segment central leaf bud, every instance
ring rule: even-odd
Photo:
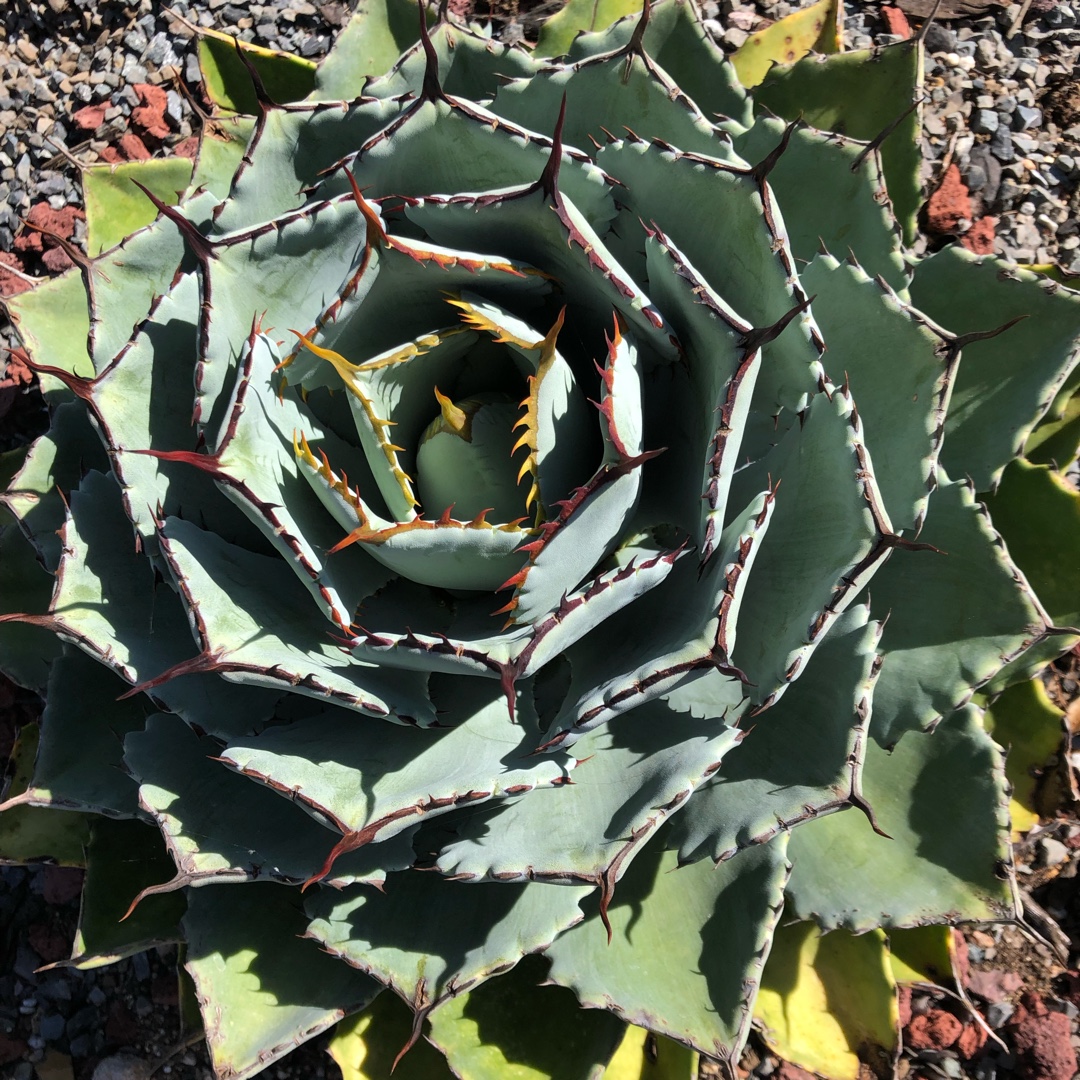
[[[419,443],[416,462],[418,494],[426,516],[437,517],[448,507],[454,506],[453,517],[458,520],[470,520],[482,511],[490,510],[491,521],[503,523],[526,516],[527,483],[518,484],[518,468],[514,463],[515,425],[521,407],[507,395],[492,393],[475,395],[454,403],[436,388],[434,393],[442,411],[425,429]],[[528,449],[524,449],[518,455],[523,461]]]

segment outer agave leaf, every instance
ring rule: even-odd
[[[128,237],[124,245],[88,260],[75,249],[75,268],[5,302],[11,319],[32,356],[47,358],[48,367],[86,378],[104,369],[127,343],[133,327],[141,323],[152,306],[154,297],[166,294],[185,253],[181,234],[170,222],[159,221]],[[185,204],[185,212],[196,222],[207,217],[215,199],[206,193]]]
[[[336,100],[357,98],[362,93],[367,78],[384,74],[411,45],[417,41],[419,34],[416,7],[408,0],[390,0],[386,3],[376,3],[371,0],[360,0],[330,52],[317,69],[313,97],[317,100]]]
[[[920,123],[914,97],[923,77],[922,43],[912,40],[874,50],[859,50],[827,56],[812,56],[786,67],[774,67],[755,91],[755,101],[787,120],[801,118],[817,128],[841,132],[850,137],[879,142],[885,179],[895,213],[909,244],[916,232],[916,213],[921,200],[918,137]]]
[[[732,55],[731,62],[742,85],[749,88],[757,86],[765,77],[774,64],[793,63],[811,51],[823,54],[841,52],[842,44],[839,26],[842,16],[842,5],[836,0],[818,0],[809,6],[794,11],[753,34]]]
[[[258,686],[294,687],[296,692],[372,714],[427,724],[434,719],[423,678],[378,671],[371,666],[348,661],[329,639],[330,625],[310,603],[307,592],[297,580],[282,575],[280,562],[229,544],[183,520],[173,518],[166,523],[160,535],[162,551],[191,612],[192,626],[202,652],[156,677],[154,685],[181,674],[217,672],[236,681]],[[275,579],[275,589],[268,593],[264,584]]]
[[[868,621],[869,610],[861,604],[844,613],[828,631],[805,675],[747,731],[743,742],[675,820],[669,833],[669,843],[678,848],[680,864],[707,858],[717,861],[730,858],[749,845],[762,843],[805,820],[862,802],[861,777],[876,669],[875,662],[881,627]],[[707,679],[676,692],[678,699],[696,698],[694,712],[707,712],[711,689]],[[793,744],[802,747],[797,758],[788,751]],[[812,741],[803,737],[807,731],[815,732]]]
[[[170,860],[156,828],[139,821],[114,821],[98,818],[93,821],[87,852],[87,872],[71,959],[65,963],[83,970],[91,969],[157,946],[178,943],[183,939],[179,923],[186,909],[183,894],[150,898],[131,911],[130,906],[144,887],[153,883],[170,870]]]
[[[473,1080],[542,1080],[557,1076],[572,1080],[600,1080],[627,1027],[609,1012],[582,1009],[573,994],[561,987],[540,984],[548,966],[541,958],[527,957],[509,972],[452,999],[432,1014],[429,1041],[442,1050],[455,1074]],[[534,1019],[528,1024],[519,1023],[524,1014]]]
[[[232,195],[215,209],[214,232],[224,235],[256,226],[274,217],[297,210],[307,201],[306,191],[318,183],[322,172],[336,162],[341,142],[349,145],[365,141],[400,114],[402,106],[398,101],[340,101],[337,107],[324,105],[298,106],[261,110],[243,155],[229,172],[224,192],[215,192],[222,196]],[[326,137],[331,130],[335,133],[333,138]]]
[[[48,615],[26,615],[23,621],[43,625],[95,657],[131,684],[156,675],[185,649],[186,631],[182,613],[167,587],[155,587],[152,566],[137,555],[135,538],[121,506],[119,489],[113,478],[91,471],[70,497],[70,512],[63,531],[63,555]]]
[[[636,139],[607,144],[596,155],[601,167],[627,188],[619,197],[624,210],[617,228],[630,236],[634,217],[644,222],[662,222],[664,234],[701,276],[741,317],[760,329],[781,325],[786,316],[807,299],[798,281],[787,243],[785,227],[765,180],[770,162],[755,169],[738,161],[727,162]],[[763,367],[773,373],[762,388],[763,411],[775,403],[800,409],[814,387],[814,367],[823,346],[812,317],[803,311],[793,327],[768,344]],[[705,222],[697,214],[681,214],[681,208],[707,204],[714,212]],[[673,183],[684,193],[685,202],[673,207],[669,198]],[[630,272],[638,274],[642,267],[629,263]]]
[[[954,245],[919,263],[912,284],[912,302],[957,334],[990,331],[1020,317],[1024,320],[999,336],[966,344],[947,422],[943,463],[952,476],[969,476],[978,492],[995,487],[1006,464],[1018,454],[1080,357],[1080,335],[1077,330],[1080,295],[992,258],[978,257]],[[1017,356],[1032,357],[1032,362],[1017,364]]]
[[[1080,622],[1077,575],[1070,549],[1075,530],[1073,524],[1080,513],[1080,498],[1066,477],[1046,466],[1035,466],[1022,459],[1012,463],[1002,475],[1001,483],[996,492],[984,497],[995,525],[1008,544],[1010,557],[1014,558],[1057,626],[1075,626]]]
[[[728,157],[728,137],[719,133],[697,106],[651,58],[635,35],[623,50],[591,57],[573,65],[552,67],[529,78],[514,80],[501,87],[491,107],[493,112],[526,128],[542,130],[559,111],[561,100],[565,98],[567,119],[563,135],[572,146],[586,146],[603,142],[606,132],[621,135],[626,128],[645,139],[658,138],[682,150],[720,157]]]
[[[510,720],[501,688],[485,680],[471,679],[441,700],[440,728],[422,734],[413,730],[379,729],[375,740],[363,720],[340,710],[315,714],[263,733],[255,740],[235,740],[220,756],[230,766],[285,793],[325,823],[330,822],[342,835],[317,877],[327,872],[340,855],[409,831],[416,824],[460,806],[524,795],[533,789],[564,784],[574,763],[561,756],[529,757],[539,741],[533,724],[524,729]],[[532,710],[523,694],[518,703],[521,723],[528,724]],[[473,786],[484,782],[486,790]]]
[[[605,1008],[625,1020],[675,1039],[734,1066],[747,1036],[762,966],[767,956],[787,874],[785,838],[781,837],[715,869],[705,861],[678,869],[674,852],[660,852],[658,843],[650,846],[629,870],[608,913],[613,933],[606,942],[595,913],[563,935],[547,950],[553,961],[549,978],[572,989],[585,1006]]]
[[[23,625],[18,618],[8,623],[4,616],[43,611],[47,607],[52,581],[34,557],[32,548],[26,543],[6,510],[0,508],[0,598],[0,647],[3,651],[2,671],[19,684],[36,690],[42,689],[48,680],[49,661],[60,654],[61,644],[43,628]]]
[[[984,714],[983,721],[986,729],[1006,752],[1005,771],[1010,790],[1009,807],[1013,841],[1017,842],[1039,822],[1039,807],[1044,805],[1042,794],[1044,771],[1055,758],[1062,746],[1063,714],[1051,701],[1041,680],[1034,678],[1011,686],[995,699]]]
[[[750,123],[751,102],[735,77],[733,69],[702,23],[694,5],[686,0],[659,0],[651,6],[643,37],[644,49],[697,105],[707,117],[727,118],[742,126]],[[580,34],[572,44],[568,60],[573,62],[626,47],[640,20],[636,14],[614,21],[606,30]]]
[[[199,35],[198,54],[205,92],[213,103],[221,109],[250,114],[258,112],[260,93],[279,104],[300,100],[311,90],[314,81],[315,63],[305,58],[249,43],[212,29],[202,29]],[[256,72],[261,88],[257,92],[248,64]]]
[[[379,1080],[392,1074],[405,1080],[458,1080],[447,1065],[445,1057],[426,1039],[419,1039],[403,1057],[402,1048],[408,1045],[412,1035],[413,1017],[410,1008],[392,993],[380,993],[371,1004],[361,1012],[338,1023],[327,1046],[327,1052],[340,1067],[343,1080]]]
[[[884,507],[895,529],[918,531],[926,513],[959,350],[902,301],[891,289],[871,280],[860,266],[840,265],[833,257],[818,255],[800,275],[805,288],[814,294],[814,312],[830,348],[825,363],[834,379],[842,376],[857,404],[859,420],[873,456],[875,475]]]
[[[1080,452],[1080,398],[1074,397],[1075,387],[1067,385],[1080,369],[1074,368],[1073,375],[1059,393],[1047,415],[1032,433],[1025,445],[1025,457],[1034,463],[1060,467],[1061,463],[1073,460]]]
[[[547,57],[556,57],[568,53],[578,35],[594,33],[607,27],[614,21],[624,16],[635,15],[641,11],[641,4],[636,0],[609,0],[602,4],[590,4],[577,0],[568,4],[543,22],[536,47],[536,55]]]
[[[801,671],[823,633],[885,559],[896,540],[881,500],[852,399],[844,390],[833,390],[831,399],[824,393],[815,397],[797,429],[793,427],[770,454],[737,477],[732,496],[735,505],[768,476],[779,485],[772,524],[757,556],[738,621],[738,640],[732,657],[754,685],[749,694],[760,707],[772,702]],[[809,536],[796,524],[815,514],[822,527]]]
[[[247,117],[216,117],[213,124],[205,127],[201,137],[190,186],[192,190],[204,188],[219,198],[223,198],[228,195],[233,177],[239,167],[254,130],[254,121]]]
[[[18,731],[5,772],[4,781],[8,800],[7,808],[0,817],[0,863],[27,863],[47,859],[61,866],[85,866],[84,848],[89,839],[92,815],[18,804],[16,800],[26,789],[31,781],[38,742],[38,724],[25,725]]]
[[[888,620],[881,644],[885,660],[874,696],[874,734],[882,746],[893,746],[905,731],[928,729],[969,699],[972,691],[996,675],[1006,662],[1046,634],[1046,620],[965,482],[942,483],[933,497],[934,510],[920,538],[938,550],[898,551],[873,583],[873,611]]]
[[[190,890],[183,925],[188,946],[185,967],[193,979],[206,1024],[206,1033],[216,1074],[226,1080],[240,1080],[259,1072],[300,1044],[371,1001],[379,991],[379,985],[362,973],[325,955],[311,943],[300,939],[305,923],[298,890],[266,883],[251,883],[241,888],[213,887]]]
[[[447,12],[442,12],[436,24],[430,28],[430,42],[436,56],[440,84],[446,94],[472,101],[482,101],[492,98],[505,79],[533,75],[541,66],[524,47],[507,45],[479,34],[473,29],[462,25]],[[363,94],[382,99],[391,98],[408,93],[423,94],[425,77],[431,60],[422,43],[418,41],[402,54],[391,70],[382,76],[370,78],[364,85]]]
[[[414,1038],[427,1015],[448,999],[513,966],[522,955],[543,949],[562,931],[581,920],[580,901],[592,890],[587,887],[566,887],[538,883],[465,885],[431,874],[410,873],[388,877],[384,894],[356,886],[333,895],[323,888],[307,902],[312,919],[306,933],[328,951],[386,984],[411,1005],[415,1013]],[[437,909],[439,920],[429,917]]]
[[[799,1066],[835,1080],[855,1080],[868,1065],[889,1071],[899,1050],[899,1024],[896,984],[891,972],[885,935],[878,930],[858,936],[841,931],[824,934],[810,922],[779,926],[768,960],[754,1012],[769,1048]]]
[[[1074,524],[1080,516],[1080,496],[1066,477],[1046,466],[1036,466],[1018,458],[1005,468],[997,492],[982,496],[1009,551],[1009,555],[1045,605],[1048,616],[1058,629],[1001,670],[993,679],[990,688],[993,693],[1009,684],[1033,675],[1063,650],[1075,644],[1080,623],[1080,606],[1077,602],[1077,558],[1074,546],[1078,537]]]
[[[19,471],[3,496],[3,502],[17,519],[44,567],[53,573],[59,565],[61,554],[59,531],[63,527],[66,514],[65,498],[79,483],[84,473],[93,470],[104,473],[108,468],[108,459],[85,410],[78,401],[65,400],[55,409],[51,430],[32,445]],[[13,596],[12,592],[5,589],[4,596]]]
[[[444,874],[463,879],[528,880],[593,883],[601,887],[601,917],[605,916],[617,883],[659,827],[691,797],[696,787],[716,772],[742,739],[742,733],[719,717],[680,712],[660,702],[650,702],[613,723],[589,733],[575,744],[575,753],[581,755],[569,786],[538,791],[488,813],[485,808],[457,826],[457,838],[444,849],[434,865]]]
[[[845,136],[796,124],[768,175],[768,183],[781,207],[799,205],[804,211],[784,218],[792,253],[797,259],[810,260],[822,247],[838,254],[854,252],[868,276],[882,276],[897,292],[906,288],[910,274],[902,258],[900,232],[887,202],[879,156],[865,144]],[[733,136],[734,151],[746,161],[763,161],[785,140],[785,125],[778,118],[761,116],[744,133]]]
[[[135,180],[151,190],[166,203],[175,204],[187,188],[192,177],[193,165],[188,158],[171,157],[109,165],[92,166],[83,170],[81,177],[87,217],[87,251],[93,257],[115,246],[137,230],[152,223],[156,215],[154,208],[131,180]]]
[[[215,756],[220,747],[210,738],[199,738],[177,718],[158,714],[149,719],[144,730],[130,734],[124,741],[124,763],[139,782],[139,806],[158,824],[176,866],[174,876],[149,882],[140,896],[172,891],[186,886],[268,879],[296,885],[314,875],[329,837],[326,828],[265,786],[223,768]],[[411,866],[413,855],[407,832],[396,845],[379,844],[378,851],[340,860],[330,883],[339,886],[358,882],[381,886],[388,872]]]
[[[145,703],[137,699],[117,700],[130,687],[107,668],[79,651],[69,647],[51,665],[40,741],[32,781],[19,798],[19,803],[93,812],[115,817],[136,817],[139,813],[136,786],[122,770],[122,740],[129,732],[141,730],[146,716]]]
[[[868,745],[862,788],[880,827],[893,842],[881,842],[861,815],[840,814],[808,823],[793,833],[788,851],[793,867],[787,890],[789,911],[800,918],[813,918],[825,931],[840,926],[859,933],[875,927],[909,927],[942,920],[988,920],[1016,917],[1016,901],[1011,874],[1006,785],[1000,750],[982,728],[978,711],[971,705],[946,718],[932,736],[911,733],[889,752],[877,741]]]

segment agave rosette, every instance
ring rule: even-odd
[[[1069,644],[1010,558],[974,492],[994,487],[1073,370],[1080,320],[1076,294],[951,248],[918,262],[906,255],[889,197],[914,177],[883,174],[877,146],[760,114],[683,0],[661,0],[643,14],[578,38],[562,62],[494,43],[445,14],[391,67],[379,63],[378,4],[359,10],[299,103],[274,103],[254,67],[255,120],[222,118],[179,202],[144,188],[159,213],[153,222],[8,305],[53,404],[53,429],[29,451],[5,497],[4,557],[15,581],[0,634],[5,669],[49,698],[33,772],[6,813],[60,809],[88,830],[89,876],[75,961],[93,963],[162,941],[183,940],[219,1075],[249,1075],[390,987],[460,1075],[487,1076],[460,1035],[461,1002],[530,953],[546,953],[549,978],[591,1006],[562,1076],[595,1075],[628,1020],[730,1062],[745,1042],[762,968],[780,915],[859,931],[1012,913],[1004,771],[971,692],[1028,670]],[[564,991],[505,978],[530,1016],[557,1009]],[[904,44],[888,60],[910,65],[918,47]]]

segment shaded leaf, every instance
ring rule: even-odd
[[[251,883],[242,887],[214,886],[190,890],[183,927],[188,946],[184,966],[193,978],[214,1069],[219,1076],[240,1080],[255,1075],[299,1045],[370,1002],[379,991],[379,985],[357,970],[322,953],[314,943],[301,939],[306,923],[298,889],[266,883]]]
[[[182,941],[180,924],[186,905],[183,893],[147,897],[129,914],[129,907],[144,887],[157,883],[171,871],[171,861],[156,828],[141,821],[132,820],[120,821],[97,818],[93,821],[87,852],[87,868],[77,929],[69,964],[84,970],[108,964],[141,951]]]
[[[892,1059],[898,1047],[899,1023],[894,980],[890,971],[885,935],[879,930],[857,936],[841,929],[823,935],[811,922],[784,925],[777,930],[762,978],[754,1014],[769,1048],[783,1058],[830,1080],[858,1080],[861,1059],[880,1065]]]
[[[626,1028],[618,1018],[602,1011],[582,1009],[573,994],[561,986],[539,985],[548,970],[546,961],[538,957],[527,957],[509,972],[451,1000],[432,1015],[429,1039],[444,1052],[455,1075],[463,1080],[594,1080],[637,1080],[637,1076],[604,1070]]]
[[[573,990],[585,1006],[609,1009],[624,1020],[671,1038],[735,1065],[748,1032],[758,981],[782,904],[780,898],[787,872],[784,836],[747,852],[715,868],[706,860],[678,869],[674,852],[661,852],[659,843],[649,845],[623,878],[607,913],[613,933],[609,944],[597,910],[590,903],[585,921],[562,934],[547,951],[553,959],[550,979]]]
[[[1062,748],[1065,732],[1062,713],[1053,705],[1041,681],[1037,678],[1020,682],[1008,688],[988,707],[984,717],[986,729],[1006,752],[1005,773],[1011,787],[1010,808],[1013,839],[1017,839],[1038,822],[1042,805],[1039,798],[1040,775]]]

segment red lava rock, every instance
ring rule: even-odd
[[[972,971],[968,977],[967,984],[969,990],[989,1003],[994,1003],[1003,1001],[1022,987],[1023,983],[1020,977],[1014,973],[1001,971]]]
[[[943,1050],[953,1045],[961,1035],[963,1026],[959,1019],[945,1010],[932,1008],[926,1014],[913,1017],[905,1032],[905,1044],[913,1049],[920,1050],[932,1049]]]
[[[977,255],[993,254],[996,231],[997,217],[986,215],[976,221],[968,231],[961,236],[960,241],[961,245]]]
[[[30,1052],[28,1044],[23,1040],[11,1035],[0,1033],[0,1065],[7,1064],[18,1061]]]
[[[167,98],[166,91],[161,87],[148,84],[135,84],[133,88],[139,97],[142,104],[134,109],[131,115],[133,123],[155,138],[160,139],[165,138],[169,133],[169,127],[165,117]]]
[[[105,146],[99,152],[100,161],[110,164],[118,164],[127,160],[116,147],[110,146]]]
[[[787,1061],[781,1061],[778,1067],[772,1075],[775,1080],[815,1080],[813,1074],[804,1069],[799,1066]]]
[[[43,897],[46,903],[60,905],[68,903],[78,897],[82,890],[84,873],[81,869],[52,866],[45,866],[43,874]]]
[[[72,119],[79,130],[94,131],[105,122],[105,105],[87,105],[72,113]]]
[[[976,1023],[970,1023],[964,1027],[963,1031],[957,1041],[956,1046],[961,1058],[966,1061],[975,1057],[987,1042],[988,1036],[986,1030],[980,1025]]]
[[[200,141],[197,136],[191,136],[179,143],[173,148],[172,153],[176,156],[194,159],[197,155]]]
[[[952,956],[953,974],[957,982],[961,986],[967,985],[970,967],[970,961],[967,943],[963,934],[958,928],[952,928]],[[942,973],[943,977],[947,973]]]
[[[898,987],[898,1003],[899,1025],[901,1029],[906,1028],[912,1020],[912,989],[910,985],[900,984]]]
[[[42,256],[42,261],[47,269],[55,273],[61,272],[74,265],[73,261],[70,256],[63,248],[57,247],[51,247],[46,249]]]
[[[33,286],[16,274],[4,271],[5,266],[21,271],[25,269],[21,260],[13,253],[0,251],[0,295],[7,297],[12,297],[28,290]]]
[[[927,232],[937,235],[947,235],[957,232],[962,222],[970,222],[974,216],[968,188],[963,182],[957,164],[951,164],[947,169],[938,188],[932,193],[925,206],[925,226]]]
[[[139,161],[149,159],[151,155],[145,144],[139,136],[130,132],[123,135],[119,141],[119,149],[125,160]]]
[[[35,924],[28,929],[28,939],[31,946],[44,963],[54,963],[68,958],[71,952],[70,945],[66,935],[43,924]]]
[[[108,1044],[112,1046],[126,1046],[133,1045],[138,1041],[140,1028],[137,1017],[122,1001],[114,1000],[109,1007],[105,1027],[105,1036]]]
[[[882,4],[880,9],[888,28],[888,32],[898,36],[905,41],[912,37],[912,30],[903,9],[892,5]]]
[[[65,240],[70,239],[74,233],[76,220],[85,218],[84,212],[76,207],[66,206],[60,210],[55,210],[46,202],[40,202],[32,206],[26,217],[27,223],[55,234]],[[40,252],[56,246],[55,241],[34,229],[25,229],[14,239],[14,250],[25,252],[30,251]]]
[[[1073,1080],[1077,1073],[1078,1065],[1076,1054],[1070,1042],[1070,1021],[1065,1014],[1049,1010],[1040,997],[1028,991],[1022,997],[1009,1029],[1012,1045],[1017,1057],[1017,1072],[1029,1080]]]

